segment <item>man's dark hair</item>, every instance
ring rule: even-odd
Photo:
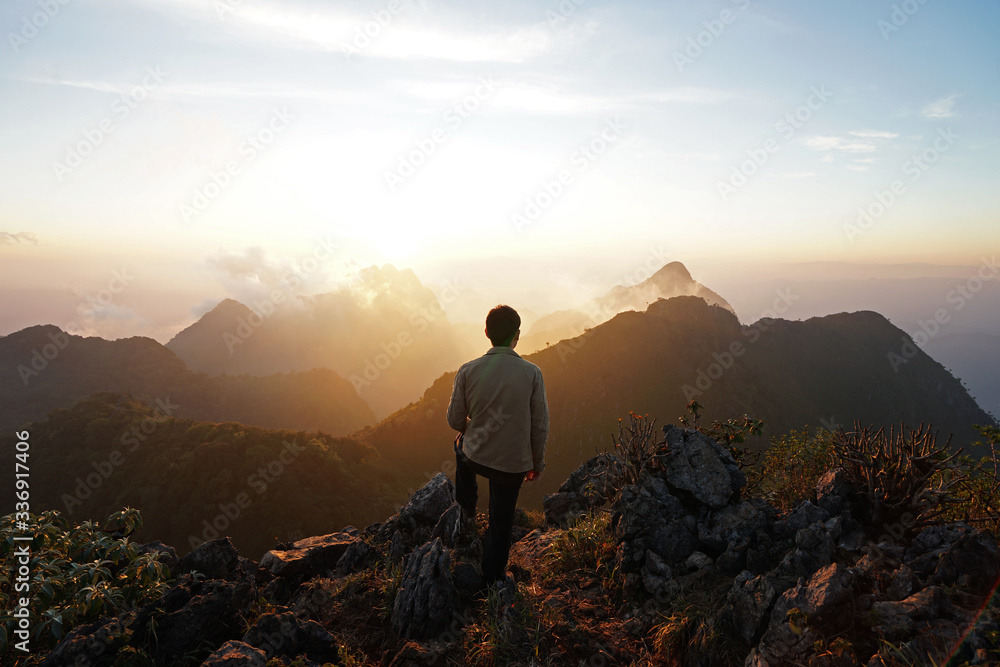
[[[486,320],[486,332],[493,346],[509,346],[520,327],[521,321],[519,315],[512,307],[505,305],[499,305],[489,311]]]

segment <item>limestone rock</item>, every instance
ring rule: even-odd
[[[746,479],[728,450],[712,439],[696,430],[665,426],[666,451],[662,458],[666,480],[674,487],[689,493],[700,502],[714,509],[723,508],[737,491],[746,484]]]
[[[454,589],[450,568],[450,552],[438,537],[415,550],[408,558],[394,603],[390,620],[393,631],[399,636],[412,639],[422,639],[434,637],[446,629],[454,610]]]
[[[336,567],[339,560],[351,545],[358,541],[360,537],[342,532],[309,537],[296,541],[287,549],[281,550],[277,549],[269,551],[261,558],[260,566],[268,570],[274,575],[302,581],[312,576],[324,573]]]
[[[187,573],[196,571],[205,575],[206,579],[218,579],[231,580],[239,576],[240,555],[228,536],[203,543],[181,559],[177,566],[177,573]]]
[[[242,641],[263,651],[269,659],[282,656],[293,659],[303,655],[314,661],[322,663],[339,661],[339,650],[334,637],[315,621],[310,620],[302,621],[286,608],[277,608],[275,612],[262,615],[243,637]]]

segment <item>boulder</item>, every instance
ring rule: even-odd
[[[177,573],[199,572],[205,575],[205,579],[214,579],[233,580],[240,577],[240,556],[229,536],[202,543],[181,559],[177,565]]]
[[[271,550],[261,558],[260,566],[277,576],[299,581],[303,581],[314,576],[322,574],[336,567],[339,560],[353,543],[360,541],[359,536],[343,532],[308,537],[293,543],[285,550]]]
[[[440,538],[435,538],[415,550],[408,558],[393,605],[390,621],[392,629],[398,636],[411,639],[423,639],[435,637],[447,628],[454,610],[454,588],[450,568],[450,553]]]
[[[284,657],[291,659],[304,655],[309,659],[320,663],[339,662],[339,650],[335,638],[320,625],[312,620],[301,620],[287,608],[279,607],[274,612],[261,615],[243,637],[242,641],[263,651],[267,658]]]
[[[817,641],[833,635],[851,626],[854,619],[853,604],[855,593],[855,577],[851,570],[837,562],[820,569],[806,582],[801,582],[783,593],[774,605],[768,626],[755,650],[748,659],[747,664],[809,664]]]
[[[354,572],[364,569],[373,559],[373,550],[363,540],[359,539],[349,545],[337,562],[335,567],[336,575],[341,577]]]
[[[398,513],[399,520],[404,524],[411,522],[433,526],[455,501],[455,490],[454,483],[443,473],[438,473],[414,494]]]
[[[746,479],[730,452],[714,440],[695,430],[664,426],[666,450],[661,457],[665,477],[670,485],[689,494],[701,503],[715,509],[723,508],[746,483]]]
[[[440,516],[430,535],[431,539],[440,537],[445,545],[450,548],[454,548],[459,542],[462,535],[464,519],[463,511],[461,507],[457,502],[453,502]]]
[[[264,652],[243,642],[233,640],[229,640],[213,653],[202,663],[201,667],[265,667],[267,662]]]
[[[115,655],[128,640],[126,629],[117,618],[101,620],[76,627],[58,643],[40,664],[44,667],[60,667],[64,665],[97,665],[102,657]]]

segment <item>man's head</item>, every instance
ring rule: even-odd
[[[521,321],[519,315],[512,307],[505,305],[498,305],[489,312],[486,318],[486,335],[494,346],[504,346],[513,347],[519,337],[519,330]]]

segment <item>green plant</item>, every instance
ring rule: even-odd
[[[1000,444],[1000,428],[992,426],[973,426],[985,438],[985,443],[975,443],[989,452],[976,463],[970,458],[964,458],[963,463],[967,466],[968,474],[961,482],[963,494],[968,500],[964,504],[952,506],[942,517],[951,520],[960,520],[992,532],[996,534],[1000,533],[1000,460],[997,455]]]
[[[834,434],[819,428],[814,436],[810,436],[807,430],[795,431],[772,439],[768,448],[763,455],[759,466],[747,474],[757,480],[757,493],[781,512],[790,510],[814,495],[817,481],[832,466]]]
[[[541,622],[536,616],[523,587],[519,584],[511,601],[495,587],[489,588],[485,601],[485,607],[480,614],[478,621],[468,627],[465,635],[467,664],[484,667],[497,665],[524,664],[537,660],[543,637]]]
[[[554,539],[544,559],[545,571],[555,574],[565,574],[575,572],[597,574],[606,580],[612,579],[614,572],[614,561],[617,549],[617,544],[610,528],[610,514],[601,511],[582,518]]]
[[[76,626],[106,616],[116,616],[133,611],[145,603],[161,596],[168,586],[170,574],[157,552],[142,553],[138,544],[127,537],[141,528],[142,520],[138,510],[127,508],[108,516],[103,527],[88,520],[73,526],[56,510],[29,515],[27,522],[32,536],[31,542],[15,542],[13,536],[26,531],[15,531],[15,515],[0,517],[0,530],[5,537],[0,543],[0,568],[9,573],[18,566],[16,548],[30,543],[29,572],[29,596],[33,603],[29,606],[30,644],[34,652],[45,652]],[[6,657],[12,654],[14,622],[11,618],[2,624],[0,655]],[[5,578],[0,584],[0,604],[6,609],[11,608],[14,597],[25,597],[24,592],[14,591],[13,582]]]

